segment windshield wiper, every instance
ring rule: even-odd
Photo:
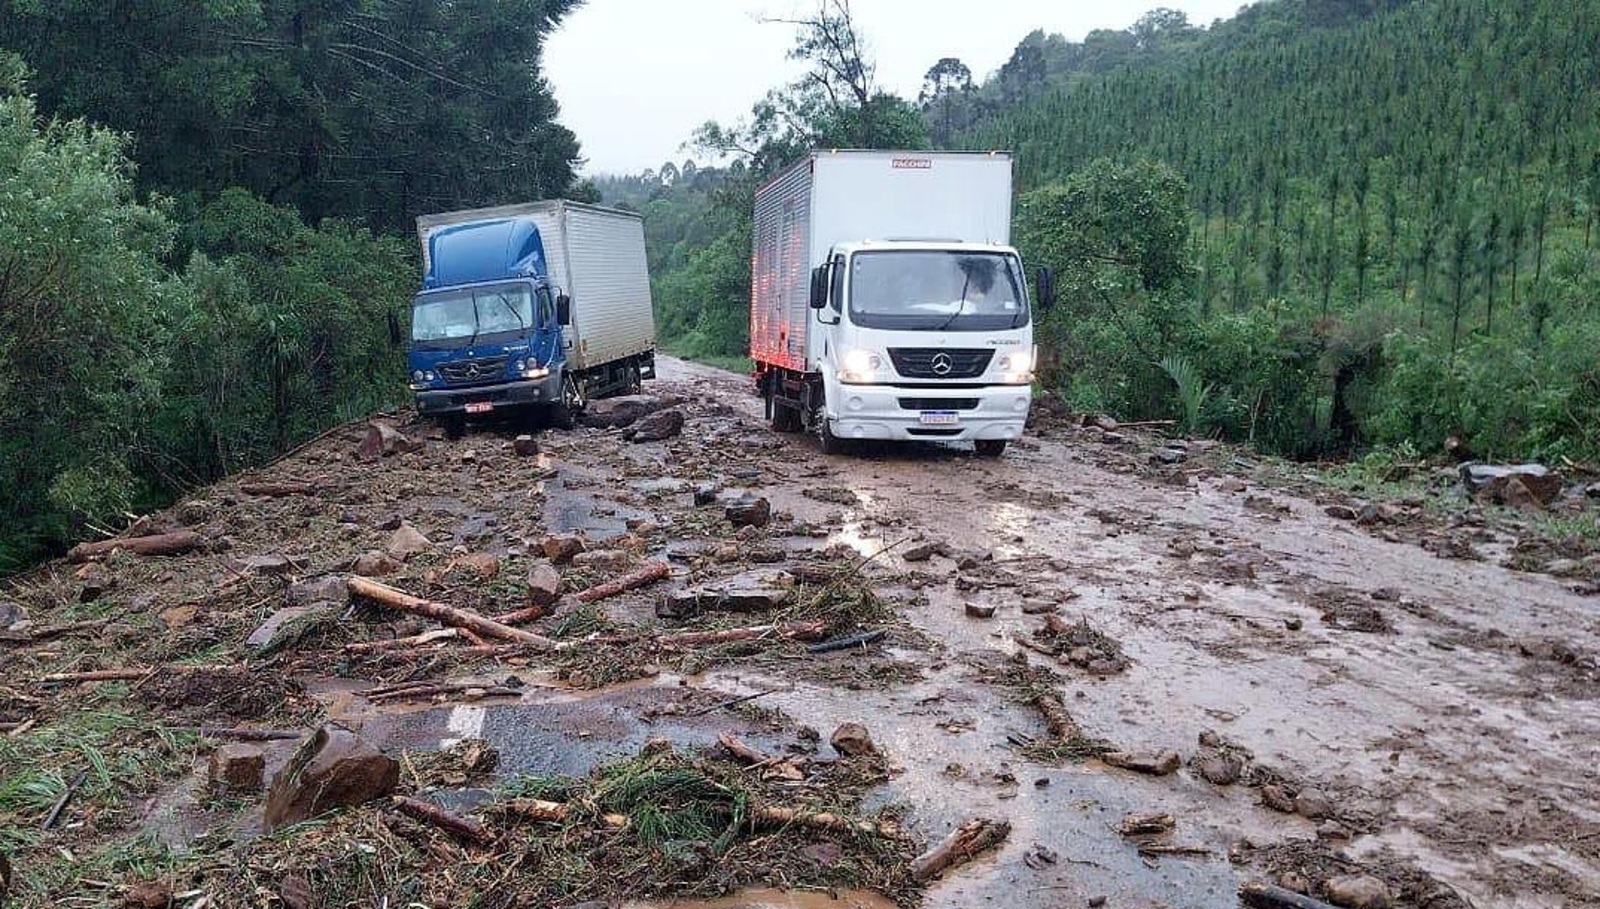
[[[971,274],[967,273],[963,283],[958,309],[942,324],[934,331],[944,331],[957,319],[963,314],[967,301],[967,293],[971,279]]]
[[[511,304],[505,294],[496,294],[495,297],[513,316],[518,322],[522,334],[526,335],[527,331],[527,325],[525,320],[521,317],[520,313],[513,304]]]

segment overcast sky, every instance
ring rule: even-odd
[[[680,163],[691,154],[682,147],[694,129],[709,119],[731,125],[770,89],[792,81],[800,70],[785,57],[795,38],[794,26],[762,22],[762,17],[793,18],[815,11],[815,4],[797,0],[586,0],[546,42],[545,69],[561,108],[561,121],[578,135],[586,161],[584,173],[636,173],[670,160]],[[1245,0],[880,0],[852,0],[852,15],[877,65],[877,84],[913,101],[929,68],[943,56],[959,57],[980,81],[1000,67],[1028,32],[1038,28],[1079,42],[1091,29],[1124,29],[1153,7],[1184,10],[1192,24],[1208,26],[1216,19],[1231,17]]]

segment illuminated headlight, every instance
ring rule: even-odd
[[[539,367],[531,362],[526,369],[521,373],[525,379],[540,379],[548,376],[551,371],[547,368]]]
[[[1003,381],[1007,384],[1029,384],[1033,383],[1037,351],[1037,347],[1024,351],[1016,351],[1005,354],[1000,359],[1000,368],[1003,375]]]
[[[867,350],[855,349],[847,352],[841,361],[841,367],[838,373],[839,380],[846,383],[865,384],[874,381],[883,364],[879,355]]]

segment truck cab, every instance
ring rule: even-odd
[[[555,405],[556,422],[568,422],[582,403],[579,387],[565,371],[564,327],[570,322],[570,300],[549,282],[539,229],[525,220],[499,219],[444,227],[429,237],[429,267],[422,290],[412,299],[407,369],[419,414],[457,424],[463,417],[521,405]]]

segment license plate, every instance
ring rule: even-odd
[[[494,405],[490,402],[472,402],[465,405],[465,412],[469,414],[477,414],[491,412]]]
[[[954,411],[922,411],[920,415],[920,422],[925,425],[952,425],[958,423],[958,414]]]

